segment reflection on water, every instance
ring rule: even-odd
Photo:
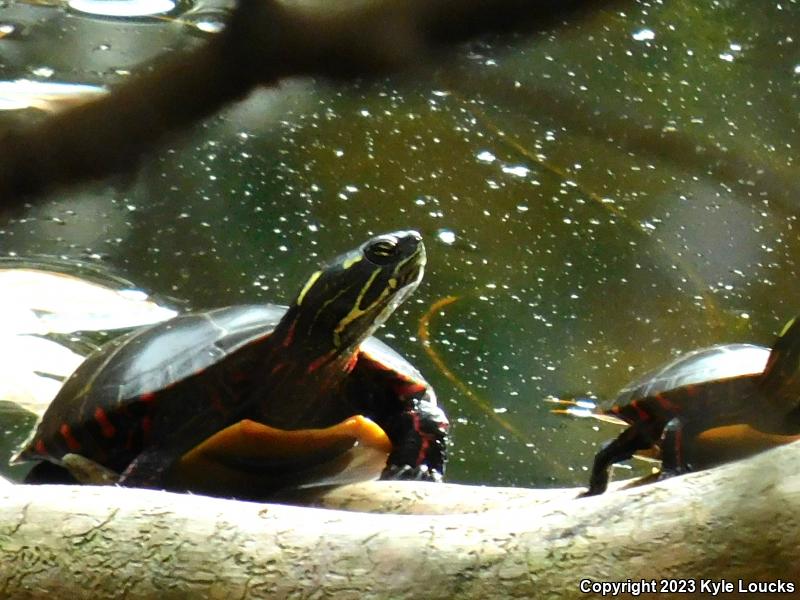
[[[43,335],[53,333],[70,333],[80,331],[107,331],[145,325],[165,320],[177,315],[177,311],[160,305],[144,292],[129,285],[122,287],[113,279],[100,283],[86,279],[87,269],[80,270],[69,265],[53,263],[53,268],[61,268],[61,271],[47,270],[47,264],[28,265],[21,261],[5,261],[0,258],[0,288],[3,292],[0,302],[0,334],[12,335],[21,334]],[[109,283],[117,283],[116,287],[109,287]],[[78,272],[80,276],[73,275],[69,271]]]
[[[94,265],[73,260],[0,258],[0,346],[3,350],[0,373],[0,473],[6,472],[6,462],[26,437],[35,416],[41,415],[60,388],[63,382],[81,363],[87,354],[112,337],[132,328],[165,320],[177,315],[176,311],[163,305],[127,280]],[[21,477],[29,466],[11,468],[10,473]]]
[[[205,12],[203,13],[196,13],[189,17],[185,17],[182,21],[191,25],[201,32],[213,34],[221,32],[224,29],[225,19],[227,15],[213,12]]]
[[[198,31],[204,34],[214,34],[218,33],[222,30],[227,19],[233,10],[234,4],[233,0],[200,0],[193,5],[190,9],[182,13],[179,18],[179,22],[194,28]]]
[[[173,10],[177,4],[172,0],[68,0],[67,4],[72,10],[93,15],[112,17],[141,17],[167,13]]]
[[[532,485],[584,483],[598,443],[619,433],[612,425],[551,415],[548,395],[610,397],[636,374],[690,349],[731,341],[766,343],[798,309],[798,206],[796,94],[798,55],[792,40],[800,23],[800,7],[736,1],[698,5],[687,0],[660,4],[633,1],[626,13],[596,11],[588,18],[529,39],[471,43],[444,67],[342,89],[319,82],[293,81],[260,93],[207,122],[145,162],[135,176],[71,192],[0,226],[0,248],[7,253],[78,257],[123,269],[137,284],[184,299],[196,308],[262,300],[284,304],[317,262],[379,231],[414,228],[431,240],[428,273],[419,291],[380,334],[412,359],[432,382],[453,423],[454,448],[448,476],[455,480]],[[199,5],[173,22],[108,21],[42,7],[15,8],[13,23],[36,24],[24,40],[8,40],[10,57],[0,76],[12,80],[43,64],[55,69],[52,80],[112,84],[154,54],[198,42],[181,22],[202,13]],[[426,355],[417,325],[436,301],[449,295],[460,299],[429,315],[427,340],[442,364]],[[35,36],[80,27],[61,49],[50,35],[45,48]]]
[[[67,83],[35,81],[23,79],[12,81],[0,81],[0,110],[21,110],[29,108],[34,108],[50,112],[66,108],[89,100],[106,93],[106,89],[98,86]]]

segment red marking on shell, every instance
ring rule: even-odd
[[[94,417],[100,427],[102,435],[107,438],[113,438],[116,433],[116,429],[109,419],[104,409],[100,407],[95,408]]]
[[[666,398],[660,394],[656,394],[654,397],[655,399],[663,409],[670,412],[674,412],[676,408],[675,405]]]
[[[59,432],[65,441],[70,451],[80,451],[81,446],[77,439],[72,435],[71,429],[68,424],[65,423],[60,426]]]
[[[34,447],[36,452],[41,455],[48,455],[48,452],[44,442],[42,439],[38,439],[35,444]]]
[[[290,346],[293,342],[295,332],[296,320],[292,322],[292,323],[286,336],[281,345],[285,348]]]
[[[307,369],[307,373],[312,373],[324,364],[328,358],[328,354],[324,354],[326,355],[321,356],[310,363]]]
[[[633,400],[630,405],[634,408],[638,416],[641,421],[647,421],[651,419],[651,416],[649,412],[639,406],[638,400]]]
[[[286,363],[277,363],[272,369],[270,372],[271,376],[275,374],[283,368],[284,368],[285,364]]]
[[[152,429],[152,418],[148,415],[144,415],[141,420],[141,426],[144,436],[148,436]]]
[[[148,392],[141,394],[140,399],[143,402],[151,402],[156,399],[156,394],[153,392]]]
[[[345,371],[348,373],[352,372],[352,371],[355,367],[358,361],[358,356],[357,354],[353,354],[346,364],[345,367]]]

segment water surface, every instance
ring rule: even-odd
[[[535,486],[584,484],[597,444],[619,432],[614,426],[555,416],[545,397],[590,393],[607,398],[633,377],[683,351],[729,340],[769,344],[785,320],[799,312],[797,106],[800,83],[800,5],[795,1],[767,3],[738,0],[699,3],[638,1],[593,13],[537,35],[487,40],[463,46],[445,63],[376,82],[342,86],[300,79],[257,94],[212,118],[146,160],[135,175],[56,195],[19,218],[0,223],[0,255],[47,255],[95,261],[148,289],[198,308],[257,301],[288,303],[316,265],[374,234],[395,229],[418,228],[428,243],[429,268],[421,288],[379,334],[412,359],[431,381],[454,425],[449,477],[452,481]],[[197,24],[224,13],[225,6],[180,5],[165,17],[106,18],[52,5],[16,4],[0,9],[0,20],[14,31],[0,40],[0,78],[107,86],[119,82],[159,54],[193,46],[204,38]],[[0,113],[3,124],[39,119],[42,112],[35,108]],[[430,306],[449,296],[456,299],[430,314]],[[438,362],[422,346],[426,334]]]

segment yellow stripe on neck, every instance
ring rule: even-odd
[[[309,278],[305,284],[297,298],[296,303],[299,306],[302,302],[305,296],[309,290],[321,275],[323,271],[315,271]]]
[[[361,301],[375,279],[383,270],[379,268],[374,270],[365,284],[360,291],[352,306],[350,312],[340,320],[334,331],[334,344],[337,348],[341,346],[341,340],[340,335],[343,330],[353,321],[369,311],[371,307],[380,302],[389,292],[388,288],[383,289],[377,299],[365,309],[360,308]]]

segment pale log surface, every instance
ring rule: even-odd
[[[358,489],[374,488],[377,503],[384,487],[396,499],[400,488],[407,488],[409,512],[417,501],[446,508],[455,494],[476,511],[510,498],[509,507],[470,514],[417,515],[373,514],[242,502],[118,488],[8,486],[0,488],[0,598],[316,598],[334,594],[336,598],[530,598],[587,597],[578,591],[579,579],[622,581],[629,579],[702,578],[754,581],[797,581],[800,570],[800,472],[800,444],[795,443],[725,467],[589,499],[573,499],[576,490],[547,491],[438,486],[368,484]],[[541,492],[547,501],[536,501]]]

